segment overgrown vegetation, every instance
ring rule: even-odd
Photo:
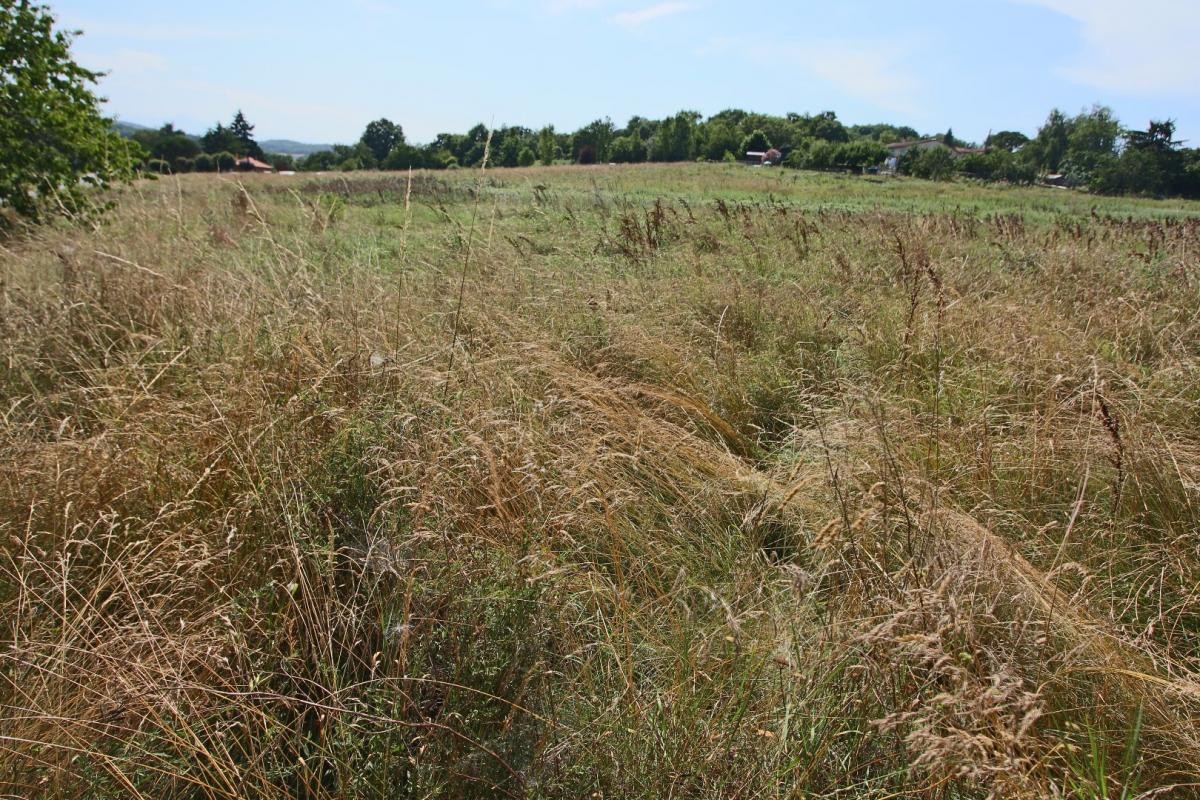
[[[0,256],[0,738],[3,793],[31,797],[637,797],[1092,798],[1193,796],[1200,781],[1200,549],[1200,348],[1199,206],[1078,195],[705,165],[225,179],[199,174],[136,184],[96,230],[48,230]]]

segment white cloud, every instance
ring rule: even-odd
[[[919,86],[914,74],[903,64],[910,48],[893,40],[833,39],[796,42],[776,42],[734,37],[722,37],[713,40],[696,52],[700,55],[714,55],[732,52],[753,61],[768,70],[795,67],[851,96],[870,102],[884,109],[899,113],[912,113],[917,105],[916,98]]]
[[[1012,0],[1019,3],[1045,8],[1079,22],[1082,45],[1079,55],[1059,69],[1059,75],[1073,82],[1105,90],[1134,93],[1184,92],[1190,94],[1200,93],[1200,61],[1194,52],[1200,37],[1200,6],[1193,0],[1141,0],[1132,4],[1123,0]],[[1063,43],[1046,41],[1048,48],[1061,48]]]
[[[637,10],[620,12],[611,17],[611,21],[623,27],[630,28],[636,28],[655,20],[689,11],[693,9],[692,3],[670,0],[667,2],[663,2]]]

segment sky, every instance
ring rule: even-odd
[[[633,115],[659,118],[687,108],[707,116],[729,107],[774,114],[835,111],[846,124],[889,122],[936,134],[952,128],[956,138],[980,142],[994,129],[1034,133],[1053,107],[1074,113],[1098,103],[1111,106],[1125,125],[1144,129],[1150,119],[1174,118],[1178,137],[1200,147],[1200,0],[853,0],[733,2],[729,0],[339,0],[164,2],[160,0],[45,0],[64,27],[83,30],[72,50],[84,66],[109,72],[100,85],[107,113],[124,121],[157,126],[168,121],[197,134],[243,110],[259,139],[284,138],[321,143],[355,142],[368,122],[384,116],[402,125],[409,142],[429,142],[439,131],[463,132],[477,123],[572,130],[606,116],[620,126]]]

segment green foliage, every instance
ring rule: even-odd
[[[235,169],[237,157],[234,153],[226,151],[215,153],[213,156],[218,171],[223,172],[233,171]]]
[[[546,166],[552,165],[557,155],[557,144],[553,126],[546,126],[538,134],[538,147],[537,151],[538,157],[541,163]]]
[[[614,125],[608,118],[594,120],[586,126],[575,132],[572,138],[572,148],[576,161],[583,164],[605,162],[609,161],[609,151],[614,135]]]
[[[1017,131],[1001,131],[990,135],[985,142],[985,147],[990,148],[997,148],[1005,150],[1011,153],[1015,152],[1023,147],[1030,141],[1029,137],[1022,133]]]
[[[703,155],[710,160],[723,160],[727,154],[736,159],[744,154],[745,150],[741,148],[742,136],[738,127],[724,119],[712,118],[703,127]]]
[[[523,147],[518,154],[518,166],[525,167],[533,166],[536,162],[536,156],[533,150],[529,147]]]
[[[218,122],[214,127],[210,129],[200,138],[204,152],[211,154],[216,154],[224,152],[240,152],[240,142],[230,129]]]
[[[386,159],[380,164],[381,168],[387,170],[403,170],[419,168],[426,166],[426,155],[422,150],[402,142],[393,147]],[[324,170],[330,167],[316,167]]]
[[[194,169],[198,172],[214,172],[216,169],[216,160],[213,155],[205,153],[200,153],[194,160]]]
[[[1067,117],[1059,109],[1053,109],[1046,121],[1038,131],[1036,136],[1024,149],[1031,163],[1042,172],[1057,173],[1067,153],[1071,124]]]
[[[803,137],[825,140],[829,142],[845,142],[850,140],[850,134],[842,123],[838,120],[835,111],[826,111],[813,116],[796,117],[796,126],[798,134]]]
[[[764,132],[760,129],[756,129],[742,140],[740,144],[740,153],[743,155],[748,152],[764,152],[771,148],[771,143]]]
[[[183,157],[194,158],[201,153],[202,149],[199,142],[182,131],[176,129],[169,123],[156,130],[143,130],[135,132],[132,136],[132,140],[140,144],[152,157],[170,161]]]
[[[299,165],[300,170],[305,171],[328,171],[334,168],[336,161],[335,155],[332,150],[323,150],[311,154],[303,159]]]
[[[785,161],[785,166],[802,169],[817,170],[827,170],[834,169],[861,172],[870,167],[882,164],[887,156],[887,149],[877,141],[866,139],[837,143],[822,139],[809,139],[804,141],[791,152]]]
[[[381,118],[368,123],[360,139],[361,143],[367,147],[378,162],[383,162],[396,146],[404,142],[404,135],[401,126],[385,118]]]
[[[238,143],[234,151],[239,155],[250,156],[261,159],[265,155],[253,137],[254,126],[248,122],[239,108],[232,121],[229,130]]]
[[[972,153],[959,158],[956,163],[957,170],[965,176],[986,181],[1006,182],[1016,184],[1030,184],[1036,177],[1036,172],[1029,164],[1006,149],[998,147],[982,153]]]
[[[7,0],[0,4],[0,208],[11,210],[15,216],[0,215],[0,228],[13,225],[18,218],[36,222],[59,213],[80,215],[98,208],[93,188],[129,179],[133,173],[133,157],[139,149],[121,138],[101,114],[91,87],[101,75],[77,65],[70,54],[71,34],[55,29],[53,16],[46,6]]]
[[[201,137],[201,142],[204,152],[212,154],[227,152],[240,156],[249,156],[262,159],[265,155],[253,137],[254,126],[248,123],[242,111],[238,110],[229,127],[218,122]]]
[[[887,148],[879,142],[863,139],[837,145],[834,154],[834,163],[837,167],[860,172],[872,166],[879,166],[886,160],[888,153]]]
[[[931,180],[948,180],[955,172],[955,162],[951,151],[946,147],[939,146],[926,149],[912,149],[905,153],[899,160],[898,169],[899,173]]]
[[[645,143],[634,135],[626,135],[615,138],[610,147],[609,159],[616,163],[638,163],[646,161],[648,153]]]
[[[650,160],[667,162],[689,160],[694,157],[694,149],[697,132],[697,125],[700,115],[696,112],[682,111],[674,116],[662,121],[651,140],[650,149]]]

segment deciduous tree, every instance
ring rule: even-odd
[[[91,187],[105,185],[132,177],[133,157],[141,148],[119,136],[99,111],[99,101],[91,89],[101,75],[77,65],[69,51],[74,34],[58,30],[49,8],[21,0],[0,0],[0,208],[11,213],[0,214],[0,227],[12,226],[20,217],[33,222],[54,213],[77,214],[97,207]]]

